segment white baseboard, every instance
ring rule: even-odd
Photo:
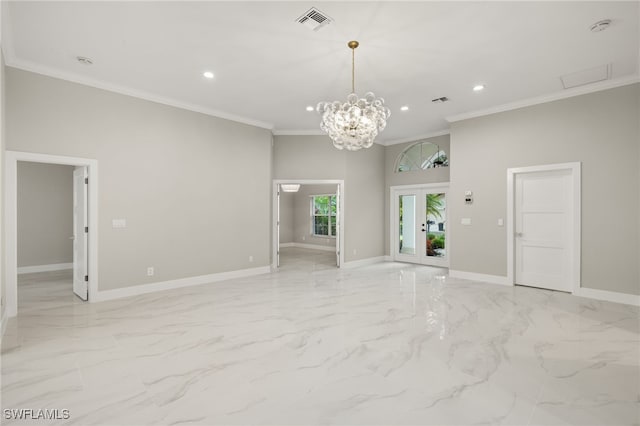
[[[64,270],[73,269],[73,263],[58,263],[60,264],[37,265],[33,266],[19,267],[17,269],[17,274],[35,273],[42,272],[57,271]]]
[[[393,257],[388,255],[385,255],[384,257],[384,261],[386,262],[390,262],[394,261]]]
[[[458,278],[476,281],[487,282],[487,283],[503,285],[507,286],[511,286],[513,284],[510,284],[505,276],[500,276],[469,272],[449,269],[449,276],[453,278]]]
[[[307,249],[318,250],[334,252],[336,251],[335,245],[331,246],[325,246],[312,244],[296,243],[284,243],[286,244],[281,244],[280,247],[288,247],[303,248]]]
[[[593,289],[581,287],[576,291],[573,294],[581,297],[600,300],[624,304],[636,306],[640,306],[640,296],[597,289]]]
[[[255,268],[232,271],[206,275],[185,278],[121,288],[110,290],[98,291],[97,296],[89,302],[99,302],[129,297],[143,294],[205,284],[226,280],[263,274],[271,272],[270,266],[264,266]]]
[[[342,266],[342,268],[353,268],[371,265],[373,264],[380,263],[385,261],[385,256],[377,256],[379,257],[374,257],[362,259],[354,261],[345,262]]]

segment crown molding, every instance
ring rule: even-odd
[[[381,142],[382,145],[387,146],[395,145],[409,142],[413,142],[424,139],[427,139],[440,136],[449,135],[451,130],[446,129],[440,131],[434,132],[398,139],[386,141]]]
[[[631,75],[631,76],[620,78],[573,88],[541,96],[505,104],[481,110],[454,115],[445,118],[450,123],[484,116],[518,109],[573,97],[615,88],[638,83],[640,82],[640,75]]]
[[[76,74],[18,59],[14,56],[12,51],[5,51],[5,61],[7,66],[59,79],[116,93],[141,99],[186,110],[261,128],[269,130],[273,129],[273,124],[268,123],[232,114],[195,104],[183,102],[172,98],[166,97],[120,85],[110,83],[103,81],[82,76]]]
[[[291,130],[283,129],[279,130],[275,128],[272,133],[277,136],[324,136],[328,134],[319,129],[307,130]]]

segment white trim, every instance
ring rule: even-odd
[[[511,286],[507,278],[508,277],[493,275],[485,274],[449,269],[449,276],[453,278],[457,278],[488,283],[509,286]]]
[[[274,129],[272,132],[274,136],[326,136],[328,137],[327,133],[319,129],[303,130]]]
[[[94,79],[45,66],[28,61],[23,60],[11,55],[7,55],[6,59],[6,65],[15,68],[43,75],[68,81],[87,86],[157,103],[203,114],[261,128],[269,130],[273,129],[273,124],[213,109],[200,105],[181,101],[168,97],[132,88]]]
[[[607,291],[605,290],[593,289],[582,287],[573,293],[580,297],[601,300],[611,302],[624,304],[636,306],[640,306],[640,296],[623,293]]]
[[[572,222],[573,226],[572,253],[572,259],[571,272],[572,278],[571,283],[572,293],[578,292],[581,286],[581,271],[580,267],[581,263],[581,162],[572,162],[568,163],[563,163],[535,166],[512,168],[507,169],[507,272],[507,280],[510,285],[515,285],[515,251],[514,236],[515,196],[515,174],[553,171],[566,170],[571,171],[573,204],[572,207],[573,212]]]
[[[406,190],[417,189],[427,189],[427,190],[443,188],[449,189],[450,182],[442,182],[438,183],[418,184],[402,185],[390,186],[390,190],[403,190],[408,189]]]
[[[373,257],[352,261],[346,262],[343,264],[343,268],[354,268],[372,265],[374,264],[381,263],[385,261],[385,256],[376,256],[378,257]]]
[[[58,263],[60,264],[55,264],[39,265],[19,267],[17,269],[17,273],[18,275],[22,274],[43,272],[56,271],[64,270],[73,269],[73,263]]]
[[[93,159],[50,155],[46,154],[11,151],[5,151],[5,255],[6,303],[5,310],[10,318],[17,315],[17,275],[18,271],[17,264],[17,161],[24,161],[53,164],[58,164],[88,167],[89,178],[88,189],[89,193],[88,202],[89,215],[88,219],[89,233],[89,273],[88,292],[90,302],[96,295],[98,290],[98,206],[98,161]]]
[[[340,208],[339,215],[340,232],[339,247],[326,247],[332,251],[339,250],[339,255],[340,265],[344,265],[345,225],[345,197],[344,180],[332,179],[273,179],[272,184],[272,246],[271,267],[274,272],[278,269],[278,257],[277,253],[279,250],[278,239],[278,186],[281,184],[299,184],[303,185],[320,184],[334,184],[339,186],[340,197],[339,204]],[[296,247],[304,247],[307,245],[299,245],[299,243],[294,243]],[[314,249],[325,246],[320,246],[312,245]]]
[[[155,292],[181,288],[206,284],[222,281],[270,273],[271,269],[269,265],[260,267],[198,276],[184,278],[134,286],[102,291],[98,292],[96,297],[90,300],[92,302],[99,302],[135,296]]]
[[[640,76],[636,75],[632,75],[618,79],[595,83],[564,90],[560,92],[556,92],[545,95],[522,100],[493,107],[481,110],[475,111],[449,116],[444,118],[450,123],[475,118],[518,109],[573,97],[615,88],[638,83],[640,82]]]
[[[281,243],[279,244],[279,248],[282,248],[295,247],[295,243],[291,242],[287,243]]]
[[[451,134],[449,129],[445,129],[445,130],[409,137],[398,139],[391,140],[387,141],[383,141],[381,144],[385,146],[389,146],[399,144],[410,142],[417,142],[422,140]]]
[[[384,257],[384,261],[387,262],[393,262],[393,260],[392,256],[386,255]]]

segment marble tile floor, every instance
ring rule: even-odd
[[[19,318],[11,320],[2,343],[2,409],[69,409],[69,420],[11,421],[3,415],[2,424],[139,425],[321,425],[328,424],[351,425],[640,425],[640,332],[638,308],[525,287],[507,287],[450,278],[438,279],[439,269],[393,262],[342,270],[319,264],[305,269],[300,264],[309,261],[309,253],[292,251],[279,272],[94,304],[80,302],[71,295],[70,276],[63,274],[36,274],[21,276]]]

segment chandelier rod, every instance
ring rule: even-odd
[[[355,49],[359,46],[359,42],[357,41],[349,41],[348,43],[348,47],[353,50],[352,51],[352,92],[350,93],[355,93]]]

